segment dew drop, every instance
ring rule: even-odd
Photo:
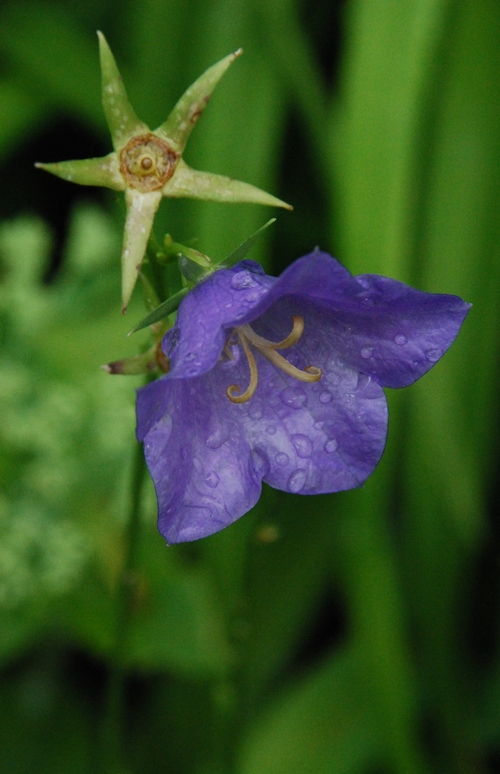
[[[373,352],[373,347],[362,347],[360,351],[361,357],[365,359],[368,359],[372,356]]]
[[[311,440],[306,436],[302,434],[294,434],[291,439],[297,452],[297,455],[302,458],[306,458],[311,456],[313,450],[313,446]]]
[[[438,361],[440,358],[442,354],[442,350],[438,348],[434,349],[432,349],[426,352],[426,356],[429,361],[434,362]]]
[[[263,415],[263,410],[261,404],[257,402],[252,401],[249,406],[248,413],[251,418],[255,420],[260,419]]]
[[[355,387],[355,393],[366,389],[371,382],[371,377],[365,374],[359,373],[357,379],[357,383]]]
[[[276,434],[277,429],[275,425],[268,425],[266,429],[267,434],[272,436]]]
[[[333,397],[331,393],[328,391],[324,391],[320,394],[319,399],[319,401],[323,404],[327,404],[331,402]]]
[[[338,442],[334,439],[330,439],[325,443],[324,448],[325,451],[330,454],[336,451],[338,447]]]
[[[219,485],[220,479],[218,475],[215,471],[212,471],[207,474],[206,473],[205,480],[206,484],[211,488],[215,488]]]
[[[298,469],[291,474],[288,480],[287,485],[288,490],[292,493],[299,493],[304,487],[307,475],[306,471],[303,469]]]
[[[223,425],[214,428],[210,434],[206,441],[206,446],[211,449],[216,449],[220,448],[225,441],[229,438],[229,431],[227,427]]]
[[[248,271],[240,271],[233,275],[231,282],[231,286],[235,289],[240,290],[254,286],[255,282],[251,275]]]
[[[280,398],[283,403],[287,406],[297,409],[301,408],[306,405],[307,401],[307,396],[304,391],[299,388],[287,388],[280,393]]]
[[[281,452],[277,454],[275,458],[276,462],[279,466],[283,467],[288,464],[289,460],[289,458],[287,454],[283,452]]]
[[[408,340],[406,336],[403,334],[397,334],[394,339],[395,343],[400,346],[407,344]]]
[[[261,478],[265,478],[269,474],[270,470],[270,463],[267,454],[263,450],[259,449],[255,449],[252,454],[253,457],[254,467],[257,473],[259,474]]]

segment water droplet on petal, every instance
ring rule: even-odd
[[[401,346],[406,345],[408,341],[407,337],[403,334],[397,334],[394,339],[394,340],[396,344]]]
[[[320,394],[319,398],[320,402],[324,404],[327,404],[331,402],[333,397],[331,393],[328,391],[324,391]]]
[[[260,419],[263,415],[263,410],[262,406],[259,402],[251,401],[249,406],[248,413],[251,418],[255,420]]]
[[[275,459],[277,464],[282,467],[287,465],[289,461],[289,458],[287,454],[283,452],[281,452],[276,455]]]
[[[313,446],[311,440],[306,436],[302,434],[294,434],[291,439],[297,452],[297,455],[302,458],[306,458],[310,456],[313,450]]]
[[[191,352],[186,354],[185,358],[184,358],[186,362],[189,362],[193,360],[196,356],[197,355],[193,352]]]
[[[438,361],[440,358],[442,354],[442,350],[438,348],[434,349],[432,349],[426,352],[426,356],[429,361],[434,362]]]
[[[330,439],[332,440],[327,441],[324,446],[324,450],[328,453],[332,453],[336,451],[338,447],[338,442],[334,439]]]
[[[280,393],[280,398],[283,403],[287,406],[297,409],[301,408],[306,405],[307,401],[307,396],[303,390],[299,388],[287,388]]]
[[[362,347],[360,351],[361,357],[365,359],[368,359],[372,356],[373,352],[373,347]]]
[[[307,475],[306,471],[303,469],[298,469],[291,474],[288,480],[287,485],[288,490],[292,493],[299,493],[304,487]]]
[[[256,284],[251,274],[247,271],[240,271],[233,275],[231,282],[231,286],[235,289],[240,290],[245,288],[252,287]]]
[[[272,435],[276,434],[277,429],[275,425],[268,425],[266,429],[267,434],[272,436]]]
[[[206,473],[205,480],[206,484],[211,488],[215,488],[219,485],[220,479],[218,475],[215,471],[212,471],[207,474]]]
[[[366,289],[368,288],[370,284],[368,280],[366,278],[360,277],[355,278],[357,279],[358,284],[362,287]]]
[[[359,373],[357,379],[357,383],[355,389],[355,393],[366,389],[371,382],[371,377],[365,374]]]
[[[259,449],[255,449],[252,454],[254,463],[254,468],[261,478],[265,478],[269,474],[270,470],[270,463],[267,454],[263,450]]]
[[[216,426],[210,434],[206,441],[206,446],[211,449],[216,449],[220,448],[225,441],[229,438],[229,430],[226,426],[221,424],[220,426]]]

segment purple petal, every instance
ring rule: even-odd
[[[256,393],[247,403],[231,406],[232,415],[237,417],[260,463],[260,472],[265,482],[278,489],[301,494],[313,494],[339,491],[360,486],[374,470],[384,450],[387,430],[387,406],[384,392],[377,382],[344,366],[338,359],[329,355],[330,349],[327,332],[306,329],[299,343],[283,353],[292,364],[303,370],[308,365],[322,363],[323,371],[320,381],[312,384],[300,382],[277,369],[257,352],[256,358],[259,377]],[[221,391],[234,382],[244,388],[248,382],[248,374],[242,374],[241,357],[239,362],[231,366],[225,363],[226,375],[221,364],[215,368]]]
[[[232,269],[220,269],[199,284],[184,298],[179,308],[176,324],[168,339],[164,340],[163,347],[165,353],[171,360],[169,378],[192,378],[207,372],[216,364],[225,342],[226,330],[245,322],[251,311],[276,280],[263,274],[261,267],[252,261],[244,261]]]
[[[229,401],[224,392],[213,388],[213,372],[201,378],[185,381],[161,379],[140,389],[137,396],[138,439],[144,441],[146,461],[155,485],[159,510],[159,529],[169,543],[195,540],[220,530],[248,511],[258,500],[261,490],[261,477],[255,473],[252,451],[242,429],[226,411]]]
[[[257,331],[262,320],[291,318],[292,314],[302,314],[307,327],[318,327],[327,331],[330,343],[330,352],[352,369],[370,376],[383,386],[392,387],[408,386],[430,369],[453,343],[471,306],[457,296],[422,292],[393,279],[372,275],[351,276],[347,270],[327,254],[316,251],[293,263],[278,279],[263,299],[253,310]]]
[[[255,395],[245,404],[232,404],[226,396],[226,390],[233,383],[244,389],[249,379],[248,365],[243,357],[223,361],[203,377],[182,381],[163,378],[137,391],[138,439],[144,440],[146,460],[154,481],[159,505],[159,528],[169,543],[194,540],[220,530],[248,511],[256,502],[260,494],[262,480],[276,488],[295,493],[309,494],[340,491],[361,485],[374,469],[384,449],[387,426],[387,407],[382,388],[367,376],[359,375],[332,359],[318,384],[303,384],[278,370],[257,353],[259,380]],[[298,348],[293,354],[298,367],[304,367],[304,356]],[[318,351],[329,345],[325,335]]]

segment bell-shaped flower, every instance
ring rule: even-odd
[[[292,264],[278,279],[266,275],[258,264],[245,260],[231,269],[220,269],[201,282],[181,301],[175,326],[164,338],[163,349],[169,361],[169,373],[137,391],[137,430],[155,486],[159,508],[159,529],[169,543],[194,540],[221,530],[245,513],[257,502],[263,482],[290,493],[311,494],[335,492],[360,486],[375,469],[386,443],[388,413],[383,387],[399,388],[412,384],[435,364],[454,341],[470,306],[457,296],[424,293],[395,280],[377,275],[354,276],[326,253],[316,251]]]
[[[127,212],[122,252],[122,311],[126,310],[136,282],[151,231],[154,218],[162,197],[185,197],[223,202],[250,202],[292,209],[289,205],[253,186],[224,176],[194,170],[185,163],[182,157],[189,135],[203,112],[217,83],[233,61],[242,53],[241,49],[223,59],[210,68],[185,92],[162,125],[153,131],[137,117],[128,99],[123,82],[110,49],[102,33],[98,33],[102,76],[102,98],[105,115],[111,134],[114,151],[105,157],[35,165],[66,180],[83,185],[101,186],[125,192]]]

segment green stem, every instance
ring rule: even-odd
[[[124,694],[126,670],[125,665],[128,637],[129,614],[135,586],[135,577],[140,519],[141,492],[145,471],[145,463],[142,445],[137,442],[134,453],[131,484],[130,507],[124,538],[124,553],[123,566],[117,591],[115,643],[114,659],[110,670],[105,701],[105,712],[102,739],[102,774],[117,774],[127,771],[123,764],[122,735],[124,708]]]

